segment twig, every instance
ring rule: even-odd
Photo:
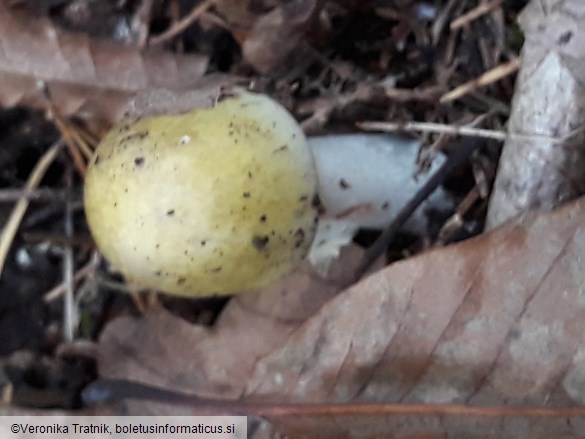
[[[89,149],[83,153],[87,155],[89,160],[93,155],[93,151],[91,148],[91,146],[95,147],[99,142],[99,139],[97,138],[91,133],[86,129],[78,129],[74,131],[80,138],[83,142],[80,142],[80,147],[86,145]]]
[[[443,86],[430,86],[418,89],[396,88],[384,87],[386,96],[396,102],[404,103],[415,102],[419,102],[434,103],[445,92]]]
[[[8,406],[12,405],[12,401],[14,396],[14,388],[13,384],[9,381],[0,389],[0,401],[3,405]]]
[[[227,21],[215,14],[210,12],[204,12],[201,16],[201,21],[204,25],[205,23],[206,22],[215,25],[225,30],[231,31],[231,29]]]
[[[77,170],[81,176],[85,176],[87,169],[87,167],[76,141],[76,137],[73,133],[74,131],[61,119],[59,115],[53,111],[53,119],[67,147],[69,153]]]
[[[119,292],[127,294],[141,315],[145,315],[148,310],[148,301],[151,299],[144,300],[141,293],[146,291],[142,288],[131,284],[115,281],[108,278],[97,272],[96,277],[97,283],[110,289]]]
[[[451,91],[443,95],[440,99],[440,103],[446,103],[457,99],[480,87],[488,85],[501,79],[517,71],[521,65],[521,60],[518,58],[514,58],[506,63],[502,64],[467,82],[457,87]]]
[[[204,398],[189,394],[128,380],[103,379],[92,382],[82,393],[85,404],[94,405],[128,399],[150,400],[169,404],[212,409],[231,413],[271,417],[282,416],[313,416],[408,415],[425,416],[436,415],[492,417],[531,417],[564,418],[574,416],[585,416],[585,407],[580,406],[572,407],[473,406],[450,404],[413,404],[391,403],[310,403],[306,404],[294,403],[230,401]]]
[[[68,195],[65,191],[48,188],[33,189],[15,188],[7,188],[5,189],[0,189],[0,203],[11,203],[19,200],[20,199],[25,199],[29,201],[39,201],[43,202],[52,201],[67,201]]]
[[[92,242],[90,236],[76,235],[70,237],[62,234],[47,232],[29,232],[23,231],[21,234],[23,241],[27,244],[37,244],[47,242],[55,246],[59,246],[63,247],[67,246],[76,247],[83,247]],[[73,211],[76,209],[70,209]]]
[[[65,299],[63,303],[64,310],[63,329],[63,336],[65,341],[72,341],[74,338],[74,330],[77,320],[77,314],[74,301],[74,284],[73,271],[74,267],[73,254],[73,250],[71,245],[67,244],[64,248],[63,266],[65,291]],[[72,238],[73,234],[73,213],[71,203],[67,202],[65,207],[64,224],[64,231],[67,238]],[[69,165],[66,172],[66,183],[68,192],[71,192],[72,182],[72,175],[71,168]]]
[[[477,137],[501,141],[505,141],[510,135],[503,131],[492,130],[475,128],[466,126],[457,126],[426,122],[413,122],[399,123],[385,122],[366,121],[355,124],[360,128],[365,130],[391,132],[399,131],[410,132],[423,132],[445,134],[453,135]]]
[[[444,180],[453,170],[468,159],[481,143],[468,139],[464,139],[458,148],[425,183],[400,211],[389,225],[366,252],[361,263],[357,269],[350,285],[358,281],[368,270],[371,266],[386,250],[398,231],[420,205]]]
[[[215,3],[215,0],[205,0],[198,5],[185,17],[174,24],[171,28],[159,35],[152,37],[149,41],[149,46],[153,46],[160,45],[176,36],[185,30],[192,24]]]
[[[47,117],[53,120],[61,135],[75,166],[82,177],[85,176],[87,168],[85,161],[81,153],[86,153],[86,160],[91,156],[91,152],[87,157],[87,149],[89,149],[81,137],[77,134],[76,129],[61,116],[59,111],[53,100],[50,88],[45,81],[39,81],[37,86],[42,92],[47,104]]]
[[[535,134],[526,134],[508,133],[504,131],[474,128],[469,126],[449,125],[427,122],[398,122],[363,121],[356,123],[356,126],[364,130],[371,131],[394,132],[416,132],[442,134],[483,138],[497,141],[516,140],[549,142],[557,144],[566,142],[585,130],[585,125],[578,127],[566,135],[559,137],[553,137]]]
[[[145,48],[149,34],[149,30],[154,0],[142,0],[131,20],[131,26],[135,33],[137,47]]]
[[[502,2],[502,0],[492,0],[494,1],[479,4],[478,6],[470,10],[456,19],[451,22],[450,27],[452,31],[459,29],[467,25],[478,18],[494,9],[499,6]]]
[[[90,146],[90,144],[95,145],[97,144],[97,140],[96,142],[89,133],[86,133],[81,129],[69,123],[67,125],[71,132],[72,139],[77,147],[83,154],[88,162],[93,156],[93,150]]]
[[[22,225],[25,229],[31,229],[54,217],[59,217],[64,209],[63,203],[50,203],[32,212],[23,220]],[[72,201],[72,206],[76,212],[83,209],[83,202],[80,196],[77,200]],[[55,235],[44,234],[54,239]]]
[[[100,348],[97,342],[87,340],[79,339],[69,343],[61,343],[57,348],[55,353],[58,358],[72,358],[72,357],[89,359],[96,361],[99,357]]]
[[[73,276],[73,281],[76,283],[80,281],[95,271],[97,261],[93,259],[76,272]],[[43,299],[45,303],[49,303],[55,300],[65,293],[66,289],[65,281],[44,294]]]
[[[19,199],[11,213],[0,237],[0,277],[2,273],[10,247],[13,241],[23,217],[30,202],[24,197]],[[30,175],[25,185],[25,190],[33,190],[39,185],[46,172],[57,156],[62,146],[61,140],[51,146],[38,161]]]
[[[480,191],[477,184],[466,196],[459,205],[454,213],[445,223],[441,228],[438,235],[437,242],[434,246],[442,245],[460,228],[463,222],[463,217],[477,200],[480,199]]]

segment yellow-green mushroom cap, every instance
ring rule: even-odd
[[[316,194],[317,180],[313,160],[302,131],[291,115],[275,101],[263,95],[237,91],[210,109],[200,109],[181,115],[148,117],[122,122],[108,133],[97,148],[86,175],[84,201],[88,224],[98,247],[114,267],[121,271],[131,284],[183,296],[203,296],[235,293],[255,289],[276,280],[290,271],[306,254],[314,235],[316,212],[312,202]]]

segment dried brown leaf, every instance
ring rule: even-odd
[[[86,35],[62,30],[56,27],[48,20],[21,15],[9,9],[5,3],[0,2],[0,104],[5,106],[26,105],[46,108],[45,86],[49,91],[52,101],[63,116],[73,115],[96,120],[114,121],[118,119],[128,99],[140,91],[147,89],[196,87],[207,66],[208,56],[197,55],[181,56],[170,53],[142,51],[135,47],[126,46],[107,41],[90,40]]]
[[[250,314],[246,300],[258,300],[245,295],[232,303],[213,331],[195,327],[162,313],[140,320],[122,320],[109,325],[101,341],[102,357],[99,368],[103,377],[129,378],[210,396],[304,403],[341,402],[455,403],[482,406],[569,406],[584,403],[585,347],[585,301],[583,297],[585,246],[585,197],[561,209],[545,215],[528,214],[480,237],[450,247],[438,249],[395,264],[371,276],[335,297],[325,294],[318,299],[324,306],[311,305],[288,321],[282,313],[278,319],[257,311]],[[401,437],[470,437],[577,437],[581,436],[582,418],[535,419],[470,416],[377,416],[314,417],[305,419],[281,417],[272,419],[283,432],[310,437],[339,437],[351,431],[354,437],[395,434]],[[159,406],[146,403],[134,407],[137,413],[148,412]]]
[[[318,0],[304,0],[286,3],[270,12],[259,17],[248,36],[244,40],[242,47],[244,58],[250,64],[259,72],[264,74],[271,73],[282,73],[288,71],[292,68],[296,68],[310,60],[308,45],[306,38],[306,34],[313,23],[313,19],[319,8]]]
[[[213,74],[202,77],[198,80],[196,86],[184,89],[152,89],[146,88],[127,100],[127,105],[125,109],[129,115],[138,117],[143,116],[179,114],[190,111],[195,108],[210,108],[215,104],[223,89],[239,84],[242,85],[246,83],[245,79],[236,76],[221,74]]]
[[[585,256],[585,197],[553,214],[520,218],[493,232],[455,246],[431,252],[391,266],[346,291],[331,301],[289,338],[285,346],[259,362],[244,397],[312,401],[376,401],[410,403],[460,403],[476,405],[568,405],[585,403],[582,380],[585,375],[585,334],[582,329],[585,309],[582,287],[585,281],[581,262]],[[523,424],[516,420],[491,426],[498,434],[489,437],[533,437],[535,425],[567,429],[565,422],[527,423],[519,431],[514,424]],[[460,434],[467,429],[456,421],[444,423],[435,418],[436,426],[429,431]],[[478,426],[471,422],[466,432],[470,434]],[[358,436],[356,424],[351,431]]]
[[[189,324],[161,311],[150,314],[141,319],[121,319],[109,325],[102,335],[100,368],[102,376],[112,378],[127,378],[179,390],[191,389],[201,396],[234,399],[239,398],[248,382],[256,361],[281,346],[289,335],[324,303],[338,292],[339,288],[334,284],[313,274],[308,265],[279,282],[259,292],[236,296],[228,305],[213,328],[209,329]],[[334,264],[331,269],[332,275],[339,279],[341,268],[346,264],[356,265],[363,252],[355,248],[349,248],[341,255],[340,264]]]
[[[562,203],[575,198],[585,192],[585,150],[582,146],[585,141],[585,132],[582,128],[575,134],[575,129],[584,127],[585,121],[585,72],[585,19],[582,0],[540,0],[531,2],[520,16],[520,23],[525,33],[525,42],[522,53],[522,66],[517,82],[513,107],[509,122],[509,132],[513,134],[534,135],[542,138],[531,140],[511,138],[505,143],[491,200],[487,221],[489,227],[495,227],[511,217],[528,210],[549,210]],[[559,140],[542,140],[543,135]]]

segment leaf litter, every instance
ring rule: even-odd
[[[212,326],[194,325],[156,307],[143,316],[108,321],[99,341],[100,377],[136,380],[209,398],[282,404],[394,403],[421,410],[412,415],[360,410],[337,416],[268,416],[277,430],[295,437],[385,436],[406,437],[580,437],[584,421],[562,407],[583,405],[583,342],[579,324],[582,319],[580,239],[583,199],[550,214],[522,216],[487,234],[450,247],[434,249],[386,267],[344,291],[340,287],[359,264],[364,251],[354,246],[346,248],[326,280],[304,269],[270,291],[233,298]],[[501,75],[505,61],[516,62],[515,54],[506,46],[504,9],[495,1],[469,8],[455,0],[435,10],[415,1],[399,11],[388,5],[365,6],[353,1],[276,3],[217,0],[197,17],[202,28],[218,26],[228,31],[242,51],[242,64],[217,81],[211,80],[211,89],[240,80],[233,72],[244,73],[257,90],[271,92],[300,117],[308,133],[346,131],[361,120],[435,121],[445,124],[478,123],[501,134],[513,81]],[[128,103],[156,107],[152,112],[173,111],[191,98],[204,102],[214,93],[201,83],[201,74],[212,63],[208,55],[147,54],[129,45],[121,48],[60,29],[47,19],[23,21],[2,5],[2,44],[0,100],[6,105],[46,106],[46,91],[61,115],[113,121]],[[476,172],[479,163],[494,162],[488,142],[475,157],[473,187],[462,190],[477,194],[473,222],[486,206],[487,191],[478,189],[491,183],[489,166]],[[462,410],[495,406],[557,407],[556,419],[545,419]],[[189,412],[193,409],[133,400],[127,404],[133,414]],[[577,0],[547,0],[547,10],[579,18]],[[448,151],[458,144],[445,134],[421,136],[433,148]],[[129,60],[137,69],[131,84],[116,74],[116,63]],[[430,404],[464,404],[448,412],[432,412]],[[193,76],[170,75],[186,64],[195,67]],[[430,64],[423,49],[432,40],[436,58]],[[351,44],[335,31],[340,22],[344,33],[356,38]],[[457,102],[447,102],[449,90],[457,91]],[[357,32],[350,17],[357,23],[371,23]],[[532,64],[526,48],[522,61],[524,66]],[[453,222],[463,228],[466,219],[455,217]],[[66,63],[83,67],[75,74]],[[37,32],[26,35],[24,22]],[[400,72],[401,64],[419,68]],[[280,57],[270,57],[276,43]],[[382,37],[391,24],[392,38]],[[183,42],[170,41],[166,44],[180,48]],[[448,20],[458,16],[447,33]],[[144,72],[159,79],[150,83]],[[19,52],[28,62],[17,63]],[[571,106],[572,97],[558,104]],[[326,46],[338,54],[330,58]],[[250,75],[249,68],[266,76]],[[42,41],[33,35],[51,37]],[[161,85],[181,90],[159,89]]]
[[[585,372],[583,359],[585,304],[582,293],[585,198],[549,214],[527,214],[489,233],[446,248],[430,251],[384,268],[339,294],[333,294],[319,306],[309,307],[306,317],[284,321],[280,310],[290,308],[278,300],[262,310],[262,320],[237,298],[229,304],[215,327],[209,330],[192,326],[161,311],[136,319],[124,318],[112,323],[101,336],[100,376],[129,379],[214,398],[315,403],[384,402],[494,406],[568,406],[585,401],[581,380]],[[359,438],[372,434],[391,434],[399,424],[411,425],[402,434],[421,432],[421,421],[398,416],[372,423],[357,416],[340,427],[338,419],[325,419],[318,428],[283,416],[275,419],[276,424],[295,436],[326,437],[324,426],[335,427],[330,437],[350,430]],[[566,432],[566,421],[541,420],[520,425],[497,418],[488,421],[479,416],[476,422],[441,422],[431,415],[423,430],[430,434],[497,433],[498,437],[525,436],[543,430]],[[148,402],[140,402],[136,413],[150,412]],[[567,431],[577,437],[578,429]],[[241,296],[244,301],[254,300],[249,296]]]

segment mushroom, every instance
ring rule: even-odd
[[[425,182],[425,178],[412,178],[420,142],[381,134],[331,135],[306,139],[300,127],[286,110],[270,98],[236,89],[213,106],[171,116],[150,109],[155,116],[128,118],[110,131],[98,147],[88,169],[85,184],[85,212],[95,241],[107,259],[135,285],[181,296],[203,296],[229,294],[256,289],[276,280],[292,270],[310,250],[309,260],[318,273],[325,274],[329,264],[360,228],[384,228]],[[444,193],[439,191],[425,208],[448,212],[452,206]],[[406,226],[418,232],[426,226],[426,219],[421,208]],[[314,243],[317,214],[314,203],[318,191],[323,211]],[[437,168],[442,160],[435,160],[433,168]]]
[[[255,289],[274,281],[292,270],[307,253],[315,231],[317,214],[313,201],[316,195],[317,179],[314,163],[301,128],[289,113],[275,101],[263,95],[236,90],[212,107],[177,115],[136,118],[123,121],[108,133],[97,148],[86,175],[84,201],[88,224],[97,245],[107,259],[133,284],[180,296],[201,296],[229,294]]]

